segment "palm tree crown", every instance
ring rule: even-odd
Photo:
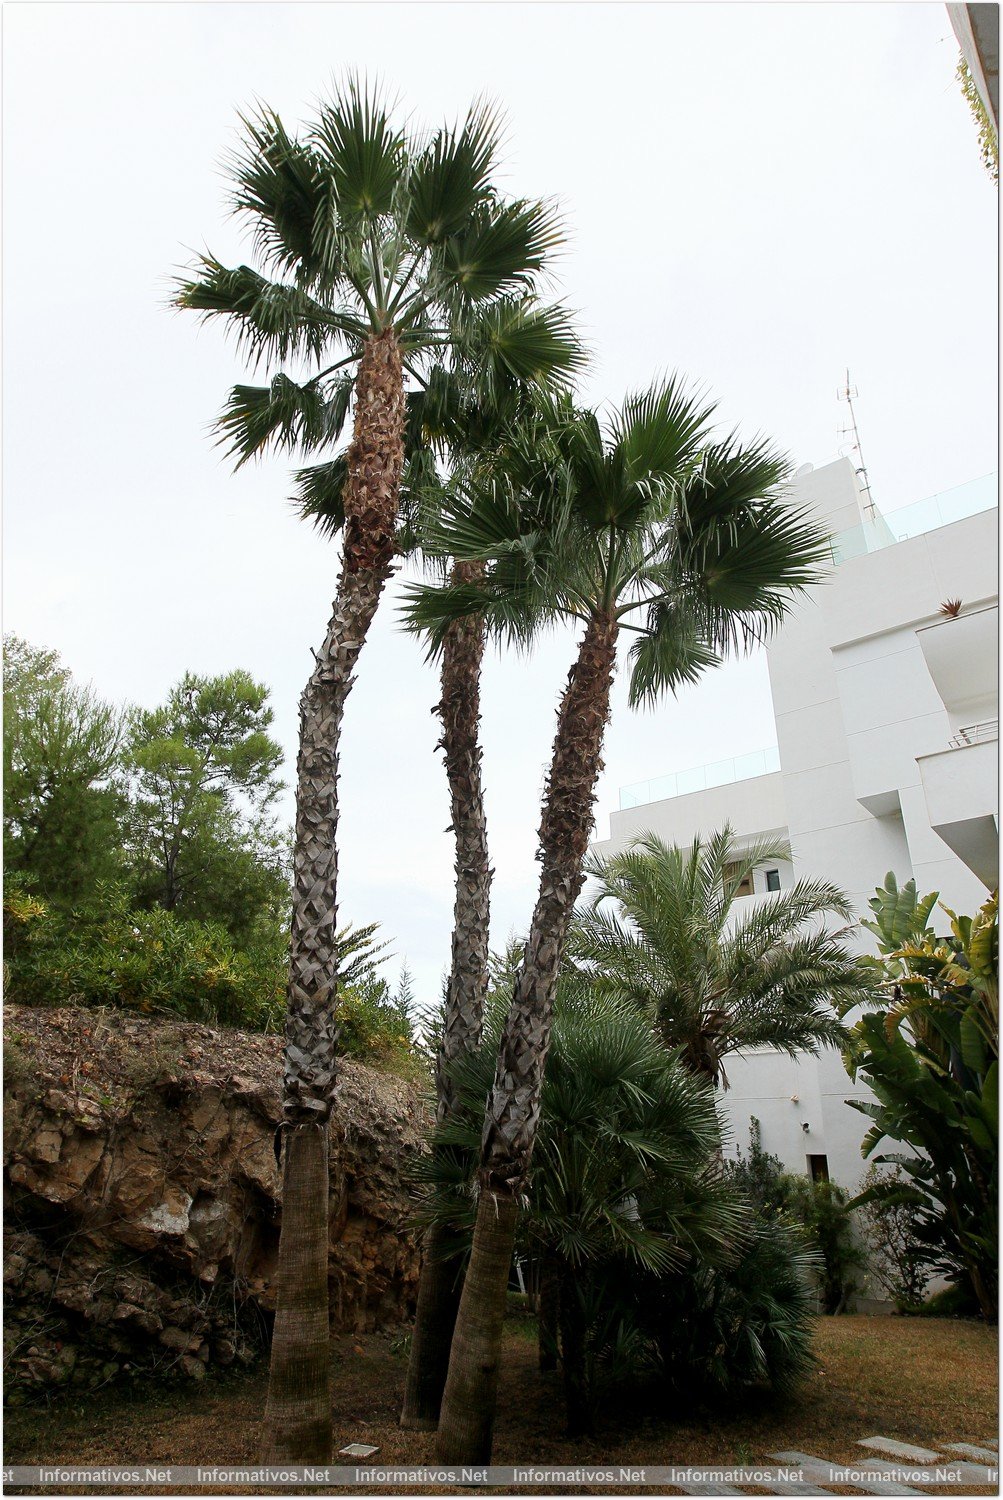
[[[485,104],[474,105],[462,126],[421,136],[398,126],[385,99],[351,79],[297,139],[267,107],[242,120],[243,140],[226,165],[233,184],[231,206],[250,223],[259,270],[245,264],[230,268],[207,252],[178,284],[175,303],[211,318],[222,315],[255,363],[308,370],[298,378],[278,367],[268,385],[235,385],[217,425],[239,465],[270,445],[280,449],[314,451],[336,442],[347,418],[357,366],[367,342],[389,333],[398,344],[403,368],[432,413],[448,407],[457,370],[485,397],[509,381],[575,368],[582,357],[564,308],[539,306],[532,295],[547,258],[562,240],[559,219],[551,204],[503,198],[491,183],[499,152],[500,118]],[[344,457],[299,474],[300,499],[342,520]]]
[[[590,860],[585,870],[599,885],[575,921],[569,939],[569,956],[599,993],[631,1001],[656,1022],[668,1047],[678,1048],[690,1069],[728,1087],[723,1064],[726,1055],[761,1045],[789,1053],[845,1044],[847,1037],[835,1014],[867,998],[870,988],[864,968],[845,946],[846,929],[832,930],[825,920],[849,921],[853,912],[844,894],[831,884],[806,879],[741,913],[734,906],[739,885],[758,865],[791,857],[786,843],[764,840],[739,848],[728,826],[705,841],[698,836],[688,848],[671,847],[651,833],[636,840],[624,853]]]
[[[604,424],[594,412],[575,408],[569,396],[541,393],[510,434],[504,453],[488,475],[467,477],[445,504],[428,541],[429,549],[487,562],[484,584],[412,591],[407,614],[437,650],[450,619],[483,610],[493,630],[523,645],[541,625],[560,619],[591,620],[600,616],[637,637],[631,649],[631,703],[653,700],[663,690],[695,679],[737,645],[754,643],[782,616],[792,594],[814,582],[827,555],[826,532],[784,499],[789,462],[762,441],[740,446],[733,436],[714,441],[710,423],[713,409],[672,379],[628,400]]]

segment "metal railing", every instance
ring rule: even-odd
[[[961,748],[965,746],[989,742],[998,740],[998,718],[981,722],[960,728],[949,742],[952,748]]]
[[[691,768],[626,787],[620,788],[620,810],[631,808],[728,784],[779,771],[780,767],[779,751],[776,745],[747,754]]]

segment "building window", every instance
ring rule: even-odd
[[[725,864],[724,873],[724,881],[726,888],[733,889],[732,893],[736,897],[748,896],[753,894],[753,884],[751,871],[746,873],[739,881],[738,877],[743,867],[741,862],[736,861]]]
[[[770,869],[766,871],[766,889],[770,892],[777,892],[781,890],[780,873],[778,869]]]
[[[829,1173],[827,1156],[823,1154],[806,1156],[809,1174],[814,1182],[829,1182]]]

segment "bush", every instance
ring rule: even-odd
[[[846,1190],[828,1180],[814,1181],[805,1175],[787,1172],[778,1158],[762,1149],[760,1123],[754,1116],[750,1122],[750,1151],[747,1158],[740,1154],[728,1167],[734,1184],[748,1197],[761,1221],[785,1223],[800,1232],[808,1246],[817,1253],[817,1287],[825,1314],[840,1314],[860,1287],[858,1274],[866,1264],[866,1256],[859,1242]]]
[[[273,940],[239,951],[221,925],[180,919],[166,910],[130,911],[124,892],[117,888],[104,889],[100,909],[66,915],[52,910],[16,885],[4,897],[6,951],[5,984],[9,1000],[26,1004],[83,1004],[119,1006],[145,1013],[168,1013],[185,1019],[267,1031],[280,1024],[284,999],[284,974],[281,951]]]
[[[652,1338],[662,1376],[676,1396],[704,1399],[764,1384],[786,1395],[811,1371],[814,1309],[813,1278],[818,1269],[818,1255],[806,1249],[798,1232],[779,1222],[769,1223],[757,1217],[730,1265],[717,1267],[696,1263],[655,1283],[638,1303],[640,1322]]]
[[[891,1192],[880,1191],[859,1206],[857,1210],[874,1275],[900,1311],[913,1311],[921,1304],[929,1276],[924,1266],[925,1248],[920,1232],[919,1211],[908,1192],[910,1181],[897,1165],[888,1169],[870,1167],[861,1184],[862,1192],[869,1193],[871,1189],[897,1186],[906,1190],[898,1200]]]
[[[392,991],[385,980],[368,977],[350,985],[342,992],[339,1008],[339,1046],[342,1054],[415,1081],[427,1077],[427,1063],[414,1042],[409,984],[406,980],[397,991]]]

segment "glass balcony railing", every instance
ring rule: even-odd
[[[627,809],[780,771],[779,748],[773,746],[768,748],[656,778],[620,789],[620,810]]]
[[[998,475],[991,473],[980,478],[926,498],[884,515],[876,514],[874,519],[834,535],[832,542],[833,560],[837,565],[854,557],[877,551],[993,508],[998,502]]]

